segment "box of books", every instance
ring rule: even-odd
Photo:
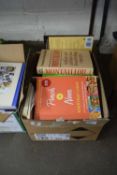
[[[25,64],[23,46],[22,44],[1,44],[0,47],[0,133],[3,132],[22,132],[23,130],[20,118],[18,115],[17,110],[18,112],[18,106],[20,93],[23,77],[25,68]]]
[[[95,59],[90,52],[92,49],[92,45],[91,41],[92,37],[88,37],[89,39],[85,37],[75,37],[72,38],[72,45],[69,44],[69,37],[67,37],[67,41],[64,42],[64,37],[60,40],[64,43],[64,48],[60,47],[60,42],[58,41],[59,49],[55,48],[53,44],[51,48],[44,49],[40,51],[39,59],[29,59],[28,61],[31,66],[27,66],[26,75],[24,81],[24,88],[23,90],[24,94],[24,98],[20,106],[20,112],[22,120],[31,139],[35,141],[50,140],[96,140],[103,127],[109,120],[109,116],[107,103],[105,94],[103,84],[100,73],[97,63]],[[29,71],[33,70],[31,76],[29,77]],[[82,42],[81,46],[79,46],[79,40],[83,41]],[[54,41],[52,42],[57,46]],[[51,46],[50,40],[49,46]],[[27,79],[29,80],[27,84]],[[54,40],[56,39],[54,36]],[[57,41],[59,38],[57,37]]]

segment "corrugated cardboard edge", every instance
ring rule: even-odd
[[[20,111],[20,107],[25,95],[24,92],[24,87],[25,79],[27,68],[28,60],[31,53],[31,51],[29,48],[28,53],[26,57],[25,65],[26,65],[23,78],[22,83],[20,94],[19,103],[18,107],[18,111]]]

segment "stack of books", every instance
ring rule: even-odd
[[[98,83],[98,77],[94,73],[94,68],[91,56],[89,50],[67,49],[43,49],[40,54],[36,69],[37,71],[36,84],[35,93],[33,88],[30,85],[25,103],[24,112],[24,117],[30,118],[30,112],[34,106],[34,119],[37,120],[51,121],[54,120],[79,120],[98,119],[102,118],[102,114],[101,107],[99,92]],[[29,99],[29,93],[34,98]]]
[[[0,62],[0,111],[12,111],[17,109],[19,95],[22,81],[25,67],[25,64],[20,63],[6,62]]]
[[[41,52],[37,66],[37,73],[40,74],[49,74],[51,75],[56,74],[79,75],[92,75],[94,71],[93,65],[89,51],[77,50],[50,50],[44,49],[46,50],[42,50]]]

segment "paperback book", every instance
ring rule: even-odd
[[[36,80],[36,84],[35,105],[35,113],[34,118],[37,120],[58,120],[62,118],[64,120],[75,120],[94,119],[98,119],[102,117],[101,113],[101,109],[99,96],[98,89],[97,77],[95,76],[72,76],[68,77],[63,76],[65,77],[37,77]]]

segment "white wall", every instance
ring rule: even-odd
[[[0,0],[0,38],[3,38],[9,40],[42,40],[44,34],[88,34],[89,25],[90,17],[90,13],[92,0]],[[112,0],[114,4],[111,4],[111,12],[109,16],[107,28],[111,34],[111,29],[112,31],[115,27],[117,30],[117,26],[116,22],[112,24],[112,18],[114,22],[117,19],[112,16],[116,16],[116,8],[117,3]],[[103,4],[103,0],[100,0],[99,5],[97,12],[94,33],[96,38],[100,37],[99,36]],[[114,13],[113,10],[113,6],[114,8]],[[111,25],[110,23],[111,20]]]

